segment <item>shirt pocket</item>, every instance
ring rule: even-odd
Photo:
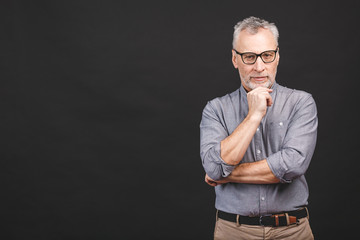
[[[281,150],[287,130],[289,122],[289,120],[281,120],[277,121],[273,121],[266,124],[267,134],[267,145],[270,149],[272,153],[274,153]]]

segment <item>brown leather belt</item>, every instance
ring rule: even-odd
[[[293,211],[276,214],[262,216],[254,217],[243,216],[235,214],[228,213],[218,210],[217,214],[218,218],[240,224],[254,225],[267,226],[271,226],[275,227],[282,226],[286,226],[298,223],[299,218],[300,219],[308,216],[308,211],[306,207],[302,208],[303,209]]]

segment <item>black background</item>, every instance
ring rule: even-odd
[[[1,239],[211,239],[214,225],[214,190],[203,182],[204,174],[199,155],[199,126],[202,110],[207,101],[232,91],[240,86],[239,76],[231,64],[231,47],[233,28],[237,21],[252,15],[264,18],[277,24],[280,32],[280,63],[276,82],[287,87],[301,89],[312,93],[317,103],[319,120],[318,144],[307,175],[310,191],[310,221],[316,239],[345,239],[357,232],[359,177],[358,139],[359,131],[357,118],[359,89],[359,46],[360,38],[358,6],[355,1],[318,2],[312,1],[187,1],[4,1],[0,3],[0,60],[1,74],[0,103],[1,157],[0,162],[1,184]]]

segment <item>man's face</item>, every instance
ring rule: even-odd
[[[232,51],[232,60],[234,67],[238,69],[242,84],[244,88],[248,91],[250,91],[260,86],[270,88],[274,83],[278,65],[279,61],[279,54],[277,53],[274,61],[270,63],[264,63],[260,57],[258,57],[255,63],[251,65],[248,65],[243,62],[240,55],[233,50]],[[247,52],[252,52],[258,54],[268,50],[276,50],[277,44],[273,35],[270,31],[266,29],[260,28],[256,34],[251,34],[245,30],[241,31],[238,37],[235,48],[238,52],[242,53]]]

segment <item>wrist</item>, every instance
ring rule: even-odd
[[[258,123],[259,125],[263,117],[263,115],[256,113],[250,113],[246,116],[246,120],[250,122],[258,125]]]

